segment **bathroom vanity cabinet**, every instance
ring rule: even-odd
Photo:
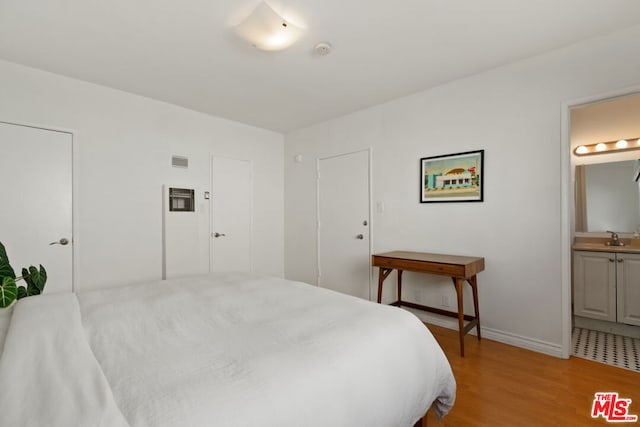
[[[622,247],[614,251],[590,250],[574,250],[573,255],[574,315],[608,321],[640,326],[640,253],[622,252]]]

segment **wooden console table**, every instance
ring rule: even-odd
[[[459,328],[460,354],[464,357],[464,335],[475,327],[477,332],[478,341],[481,337],[476,273],[484,270],[484,258],[401,251],[395,251],[372,255],[372,265],[379,268],[378,295],[377,303],[381,303],[383,283],[393,270],[397,269],[397,288],[398,300],[390,305],[404,306],[457,318]],[[457,312],[454,312],[426,306],[402,300],[402,274],[404,270],[451,277],[456,290],[457,298]],[[474,311],[474,316],[464,314],[462,285],[465,280],[470,284],[473,293]],[[465,326],[465,320],[470,322]]]

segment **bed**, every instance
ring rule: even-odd
[[[395,307],[384,306],[303,283],[242,273],[224,273],[144,283],[81,293],[54,293],[23,299],[0,315],[0,424],[16,426],[314,426],[413,426],[429,407],[441,418],[454,404],[456,384],[446,357],[429,331],[414,315]]]

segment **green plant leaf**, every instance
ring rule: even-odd
[[[34,280],[34,284],[40,291],[41,292],[43,291],[47,280],[47,273],[44,267],[40,264],[39,267],[40,269],[37,276]],[[30,267],[33,268],[35,271],[35,267]]]
[[[27,271],[26,267],[22,269],[22,277],[27,284],[27,296],[39,295],[44,288],[47,278],[46,271],[42,265],[40,265],[40,270],[33,266],[30,266]]]
[[[37,268],[33,266],[26,268],[22,268],[22,276],[17,278],[14,271],[9,262],[4,245],[0,241],[0,308],[10,305],[16,298],[19,299],[29,296],[40,294],[43,290],[47,279],[47,274],[45,268],[41,265]],[[17,286],[16,281],[21,279],[25,280],[27,286]]]
[[[28,269],[23,267],[21,271],[21,275],[22,279],[26,282],[28,287],[31,286],[33,282],[30,276],[30,274]]]
[[[28,294],[26,288],[23,286],[19,286],[17,289],[17,298],[18,300],[28,296]]]
[[[34,284],[33,279],[29,270],[29,269],[23,267],[21,271],[21,279],[27,283],[26,289],[23,285],[18,287],[18,299],[21,299],[27,296],[37,295],[39,293],[37,289]],[[31,265],[30,269],[34,267]]]
[[[10,277],[3,277],[0,283],[0,308],[4,308],[10,305],[17,297],[17,288],[15,283],[15,279]]]
[[[4,245],[0,241],[0,278],[7,277],[11,277],[9,278],[15,279],[16,277],[15,273],[9,262]]]

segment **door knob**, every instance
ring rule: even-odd
[[[66,238],[62,238],[58,241],[52,242],[48,245],[53,245],[58,244],[63,245],[63,246],[68,244],[69,242],[70,241]]]
[[[213,235],[213,237],[217,238],[221,237],[225,237],[226,235],[227,234],[215,232]]]
[[[356,239],[363,240],[361,239],[365,239],[364,238],[363,234],[358,234],[356,237]]]

